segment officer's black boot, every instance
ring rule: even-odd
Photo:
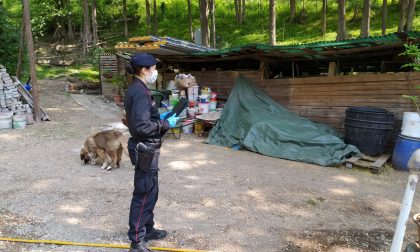
[[[165,238],[167,235],[167,231],[163,230],[159,230],[159,229],[152,228],[150,231],[146,232],[144,239],[145,242],[152,240],[157,240]]]
[[[131,243],[130,249],[129,252],[153,252],[147,248],[144,242],[140,242],[138,243]]]

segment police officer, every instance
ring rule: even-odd
[[[150,250],[145,246],[145,242],[155,239],[164,239],[167,235],[167,231],[154,228],[154,215],[153,211],[158,198],[158,162],[162,138],[167,130],[175,126],[179,118],[174,115],[167,119],[164,119],[168,112],[159,115],[158,107],[146,85],[154,83],[158,75],[156,68],[157,61],[151,54],[141,53],[133,56],[127,69],[129,73],[134,74],[133,82],[128,89],[125,98],[125,107],[127,124],[131,136],[128,141],[128,148],[129,154],[132,164],[136,166],[134,178],[134,190],[130,209],[128,237],[131,241],[130,252],[149,252]],[[139,146],[146,147],[153,155],[144,155],[139,153]],[[144,157],[151,157],[149,162],[138,161]]]

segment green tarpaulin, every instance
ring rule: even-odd
[[[281,158],[326,166],[333,166],[344,162],[345,158],[354,155],[360,155],[359,151],[355,146],[345,144],[336,131],[332,128],[324,124],[313,122],[290,111],[279,104],[272,99],[262,91],[255,87],[251,81],[241,76],[235,81],[235,85],[223,110],[221,118],[211,131],[207,140],[207,143],[215,145],[231,147],[237,145],[245,149],[265,155],[274,157]]]

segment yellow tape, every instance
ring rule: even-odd
[[[94,247],[98,247],[115,248],[128,249],[129,247],[128,245],[110,244],[85,243],[73,242],[64,241],[52,240],[33,240],[14,238],[1,238],[0,236],[0,241],[16,242],[31,243],[42,243],[47,244],[66,245],[77,246]],[[204,250],[203,250],[181,249],[171,248],[149,247],[149,249],[157,251],[183,252],[208,252]]]

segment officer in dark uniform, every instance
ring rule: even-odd
[[[164,119],[168,112],[159,115],[158,107],[146,85],[146,84],[155,82],[158,74],[156,68],[157,60],[150,54],[141,53],[133,56],[127,69],[128,72],[134,74],[133,81],[127,91],[125,98],[126,123],[130,132],[131,136],[128,141],[128,148],[129,154],[132,164],[136,166],[134,178],[134,190],[130,209],[128,237],[131,241],[130,252],[147,252],[151,251],[144,245],[148,240],[165,238],[168,233],[164,230],[159,230],[154,228],[154,215],[153,211],[158,198],[158,162],[162,138],[167,130],[175,126],[179,118],[174,115],[167,119]],[[142,146],[148,150],[147,155],[141,152]],[[148,157],[150,162],[144,161]]]

